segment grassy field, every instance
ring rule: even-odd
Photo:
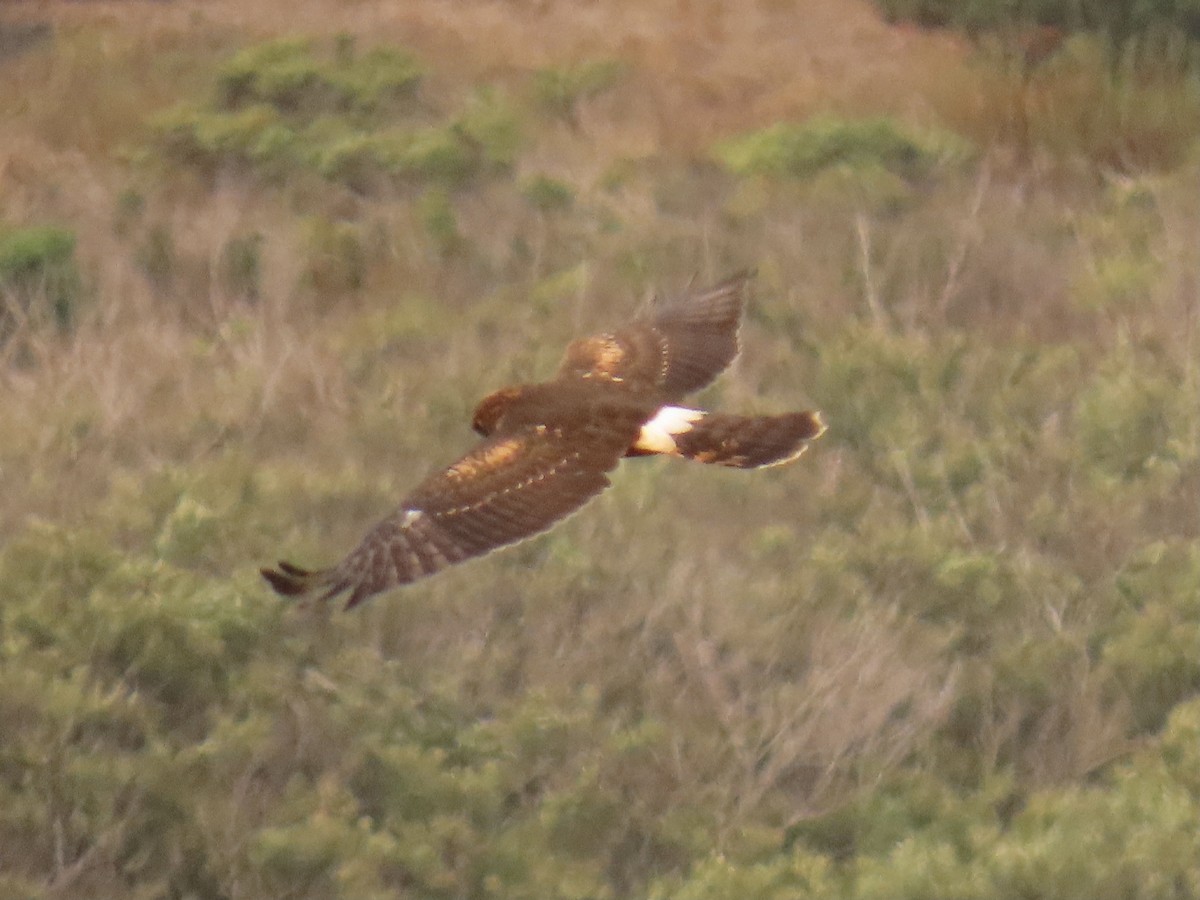
[[[721,2],[244,2],[181,0],[170,4],[26,2],[0,8],[0,611],[0,900],[11,898],[936,898],[1183,898],[1200,896],[1200,228],[1200,97],[1195,74],[1170,59],[1115,70],[1085,34],[1033,69],[996,44],[885,24],[865,1],[765,0],[731,12]],[[798,464],[749,474],[655,459],[626,462],[606,494],[553,533],[345,612],[283,604],[256,572],[279,557],[319,566],[336,560],[415,483],[468,448],[473,403],[501,384],[550,376],[571,337],[625,321],[650,297],[757,267],[740,360],[699,402],[744,413],[820,408],[831,428]]]

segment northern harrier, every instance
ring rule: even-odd
[[[458,462],[429,476],[338,565],[311,572],[286,562],[261,572],[278,594],[297,597],[316,595],[321,602],[348,592],[347,609],[369,597],[546,530],[576,510],[610,484],[608,475],[623,457],[662,454],[739,468],[754,468],[790,462],[825,430],[819,413],[809,411],[770,416],[742,416],[707,412],[674,404],[706,385],[728,366],[738,352],[738,330],[750,276],[743,273],[711,288],[657,304],[651,313],[615,331],[572,341],[553,380],[504,388],[485,398],[475,409],[472,426],[484,439]]]

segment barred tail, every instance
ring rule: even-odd
[[[808,444],[824,432],[825,426],[818,412],[807,411],[771,416],[743,416],[715,413],[707,413],[692,423],[690,428],[674,435],[675,451],[680,456],[700,462],[740,468],[754,468],[781,464],[792,461],[802,454]]]

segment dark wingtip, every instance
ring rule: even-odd
[[[262,568],[259,572],[277,594],[287,597],[302,597],[313,592],[327,581],[328,572],[308,570],[285,561],[279,561],[278,569]]]
[[[265,568],[260,568],[260,574],[270,585],[275,592],[282,596],[296,596],[304,593],[304,584],[298,580],[296,576],[288,573],[286,564],[280,564],[282,571]]]
[[[359,584],[351,593],[347,600],[344,609],[351,610],[374,593],[366,589],[363,584]]]
[[[337,579],[336,570],[308,570],[284,561],[279,561],[278,569],[260,568],[259,572],[277,594],[290,598],[308,598],[321,590],[321,594],[313,599],[315,603],[322,604],[349,589],[351,585],[346,579]],[[355,605],[371,593],[364,592],[361,587],[356,588],[347,607]]]

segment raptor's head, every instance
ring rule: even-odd
[[[512,404],[522,394],[522,388],[518,386],[503,388],[485,397],[476,407],[472,421],[472,427],[479,435],[487,437],[495,432],[501,420]]]

